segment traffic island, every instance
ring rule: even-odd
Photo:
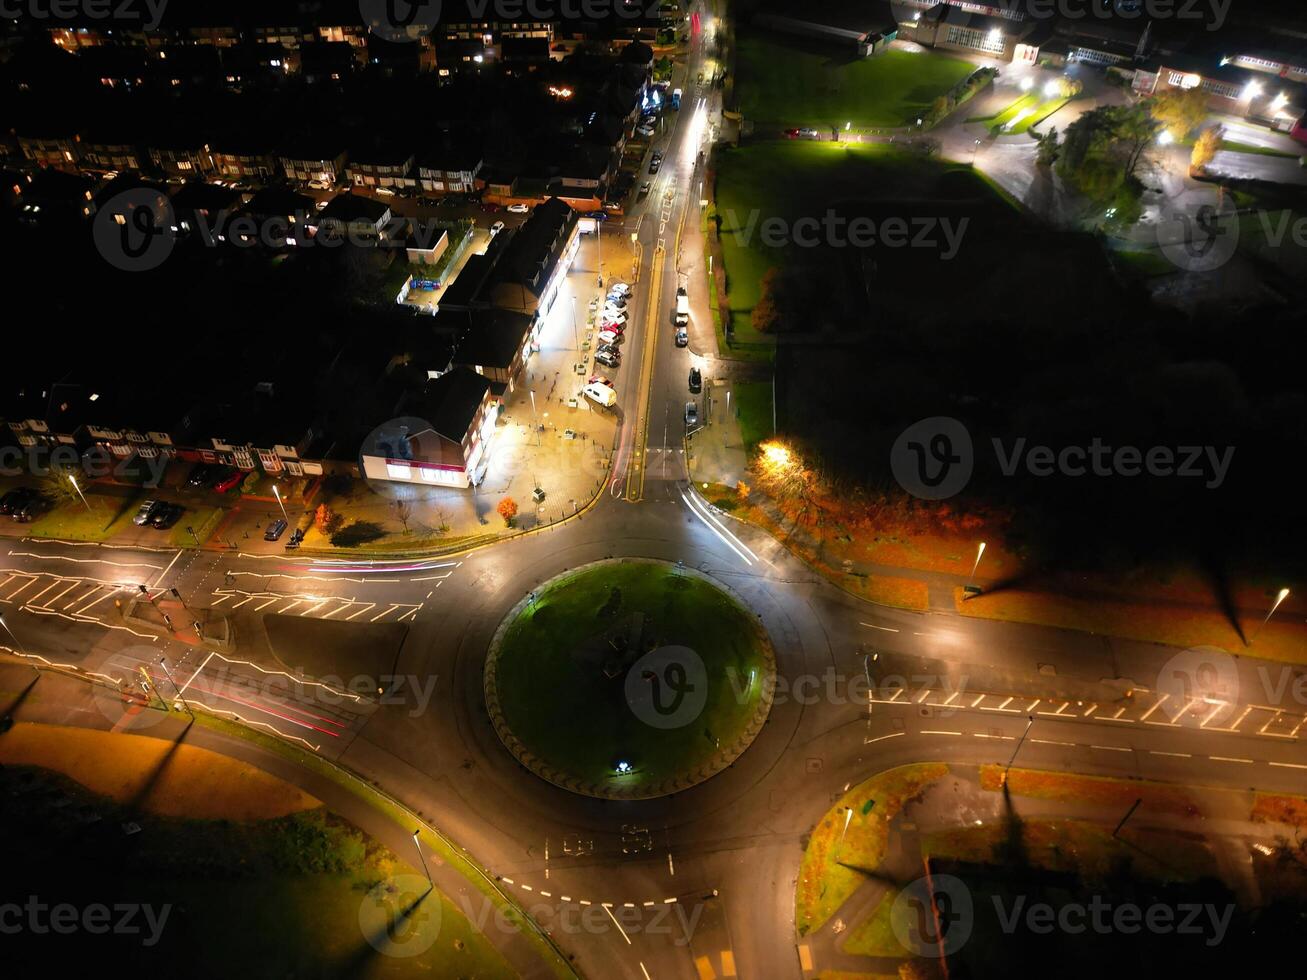
[[[211,609],[196,609],[188,607],[179,600],[169,600],[156,596],[150,599],[131,598],[120,608],[124,625],[136,630],[144,629],[165,637],[229,654],[234,653],[236,645],[234,632],[230,618]]]
[[[696,570],[654,560],[624,559],[599,562],[554,578],[523,598],[501,623],[491,643],[484,674],[485,701],[498,737],[523,766],[539,777],[577,794],[606,799],[647,799],[676,793],[706,780],[736,761],[758,735],[772,705],[776,664],[774,651],[760,619],[726,588]]]

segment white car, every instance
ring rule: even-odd
[[[601,343],[609,345],[614,345],[622,342],[622,335],[614,331],[606,330],[599,333],[598,338]]]
[[[625,323],[629,317],[624,310],[615,307],[607,306],[602,311],[601,316],[603,320],[612,322]]]
[[[631,293],[631,288],[628,284],[618,281],[610,284],[609,291],[624,296],[629,296]]]
[[[513,204],[508,206],[506,210],[510,213],[519,214],[526,214],[530,212],[530,206],[523,204]]]
[[[395,191],[389,187],[376,187],[375,192],[378,196],[391,197],[395,196]]]
[[[490,226],[489,233],[492,237],[504,230],[504,222],[500,221],[496,221]]]
[[[602,384],[592,383],[587,385],[582,389],[585,396],[603,407],[611,407],[616,403],[617,395],[613,388]]]

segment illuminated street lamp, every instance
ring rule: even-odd
[[[287,512],[278,487],[274,484],[273,489],[274,495],[281,510],[288,527],[290,523],[289,516]]]
[[[973,580],[986,547],[986,543],[982,541],[979,544],[976,557],[971,571],[969,574],[967,582],[964,586],[964,600],[981,593],[981,589],[973,584]]]
[[[5,631],[18,649],[25,657],[27,652],[14,634],[2,615],[0,615],[0,627],[3,627]]]
[[[1028,734],[1033,724],[1033,715],[1028,716],[1027,726],[1020,737],[1012,755],[1007,764],[1004,770],[1002,778],[1002,784],[1006,785],[1008,773],[1016,758],[1018,753]]]
[[[420,828],[416,828],[413,832],[412,836],[416,846],[422,867],[428,881],[429,887],[434,887],[433,883],[420,842]]]
[[[71,473],[67,477],[88,511],[88,513],[91,509],[89,504],[75,478]]]
[[[1279,590],[1274,601],[1267,614],[1249,639],[1246,645],[1251,644],[1252,640],[1257,636],[1287,596],[1291,593],[1287,587]]]
[[[1170,145],[1173,141],[1173,136],[1169,130],[1163,130],[1159,135],[1158,139],[1159,145],[1165,146]]]

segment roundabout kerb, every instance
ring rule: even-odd
[[[703,783],[735,762],[756,739],[771,710],[775,689],[776,655],[763,623],[735,590],[704,572],[657,559],[622,558],[601,560],[571,569],[543,582],[514,605],[496,629],[487,652],[483,676],[484,699],[490,720],[501,743],[523,767],[547,782],[577,794],[600,799],[633,800],[661,798]],[[703,584],[734,605],[741,621],[748,624],[752,655],[757,661],[762,677],[750,676],[749,685],[757,684],[757,702],[725,740],[717,736],[712,750],[676,772],[651,781],[638,767],[625,772],[616,767],[601,780],[578,772],[546,757],[514,731],[504,708],[509,693],[500,691],[499,667],[508,633],[538,601],[595,571],[616,567],[628,569],[640,566]],[[621,670],[607,674],[614,685],[621,676],[626,710],[645,727],[638,730],[651,739],[657,739],[659,730],[679,729],[697,723],[712,684],[735,684],[709,674],[702,658],[687,646],[669,645],[646,650],[642,642],[633,650],[625,650]],[[669,711],[663,700],[666,691],[677,692]],[[637,629],[645,613],[633,612]],[[624,747],[612,745],[615,757]],[[549,691],[539,691],[540,697],[549,697]],[[696,684],[704,691],[697,695]]]

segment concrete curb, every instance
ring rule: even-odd
[[[529,594],[516,603],[497,628],[487,653],[483,675],[483,686],[487,710],[496,733],[502,743],[524,768],[544,780],[576,794],[607,800],[644,800],[670,795],[702,783],[733,764],[754,741],[768,718],[774,697],[774,681],[777,666],[774,648],[760,618],[751,612],[766,666],[767,678],[756,710],[746,729],[731,743],[720,748],[698,768],[652,786],[622,789],[591,782],[551,765],[539,757],[513,733],[504,716],[499,698],[496,666],[499,652],[508,629],[530,602]],[[641,558],[622,558],[597,561],[560,574],[541,584],[535,591],[539,593],[578,573],[611,564],[645,564],[677,569],[680,573],[697,578],[726,593],[747,612],[749,607],[731,587],[696,569],[676,566],[662,560]]]

